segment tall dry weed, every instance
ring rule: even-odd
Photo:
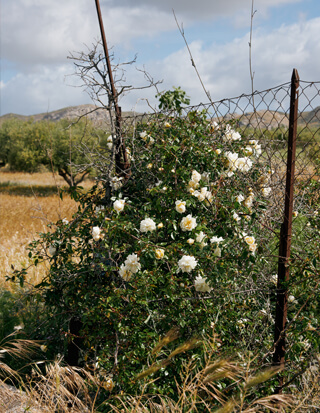
[[[79,413],[94,412],[95,397],[98,393],[100,385],[94,375],[84,369],[66,366],[62,366],[61,358],[51,363],[39,361],[29,365],[30,374],[23,375],[9,367],[4,361],[4,357],[7,355],[25,360],[30,358],[40,346],[37,342],[27,340],[15,339],[13,333],[11,337],[7,337],[5,344],[0,343],[0,413],[16,412],[51,413],[55,412],[64,413]]]
[[[157,394],[149,394],[148,390],[157,380],[155,373],[161,368],[165,368],[173,357],[191,349],[189,342],[177,347],[167,358],[158,362],[154,361],[151,366],[136,376],[135,381],[143,381],[141,393],[135,396],[131,395],[116,396],[113,403],[106,403],[110,411],[117,413],[133,412],[137,413],[158,412],[166,413],[205,412],[225,413],[290,412],[298,402],[291,395],[281,394],[263,395],[264,391],[261,387],[280,371],[272,367],[259,371],[252,367],[250,357],[243,357],[236,362],[219,356],[216,352],[216,335],[212,337],[201,343],[205,346],[205,362],[203,367],[196,366],[195,360],[191,357],[182,370],[180,380],[175,379],[176,387],[174,397]],[[175,331],[171,330],[166,337],[159,342],[156,351],[168,342],[175,340],[176,336]]]

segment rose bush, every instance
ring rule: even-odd
[[[268,166],[259,158],[261,147],[257,140],[243,139],[232,124],[215,125],[207,118],[206,113],[192,111],[186,116],[166,117],[162,115],[151,117],[147,124],[140,124],[127,142],[132,157],[131,174],[128,180],[110,177],[112,192],[110,199],[106,199],[104,191],[98,185],[86,194],[75,192],[79,205],[79,210],[70,223],[60,221],[33,246],[30,253],[36,261],[48,260],[50,264],[48,275],[38,286],[50,315],[47,338],[52,350],[65,352],[65,342],[75,339],[68,331],[68,322],[73,317],[81,318],[82,363],[95,364],[97,357],[105,375],[114,381],[113,391],[132,391],[138,384],[132,379],[148,362],[144,356],[155,346],[159,338],[173,327],[179,329],[181,342],[208,334],[215,328],[221,347],[227,351],[252,351],[262,355],[272,347],[273,329],[271,292],[275,290],[271,273],[268,273],[269,245],[264,241],[269,199],[263,189],[268,183]],[[182,356],[158,371],[159,380],[150,385],[150,391],[171,392],[184,364]],[[193,349],[194,361],[200,363],[203,356],[201,348]],[[50,328],[50,319],[59,327],[54,334]]]

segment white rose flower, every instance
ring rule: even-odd
[[[206,280],[208,279],[205,277],[203,277],[199,275],[195,278],[195,287],[196,291],[201,292],[209,292],[213,289],[207,284]]]
[[[96,226],[92,228],[92,236],[94,240],[94,241],[98,241],[100,239],[101,235],[100,236],[101,232],[101,229],[97,226]]]
[[[208,207],[211,203],[213,198],[213,194],[209,191],[207,191],[205,196],[206,198],[205,202]]]
[[[251,159],[247,157],[242,157],[244,158],[239,158],[237,159],[235,164],[237,169],[241,172],[248,172],[251,168],[253,164],[252,160]]]
[[[193,193],[191,192],[195,190],[193,189],[197,189],[199,187],[199,183],[192,180],[190,180],[188,184],[189,190],[189,192]]]
[[[254,254],[257,248],[257,245],[255,241],[255,238],[252,236],[245,235],[244,238],[245,241],[249,247],[249,251],[253,253]]]
[[[126,148],[126,153],[128,157],[130,160],[134,160],[134,157],[132,156],[130,148]]]
[[[110,135],[109,136],[107,139],[107,147],[111,150],[113,146],[113,137],[114,136]]]
[[[238,155],[237,153],[233,153],[233,152],[228,151],[225,153],[226,161],[226,165],[229,171],[235,171],[238,167],[237,165]]]
[[[124,281],[129,281],[131,278],[133,273],[125,266],[125,264],[120,265],[119,274]]]
[[[203,241],[206,236],[206,235],[202,230],[196,237],[196,241],[200,243]]]
[[[208,190],[207,192],[207,187],[202,187],[200,191],[194,191],[193,195],[201,202],[205,200],[207,196]]]
[[[165,253],[164,249],[156,249],[155,254],[156,259],[162,259],[164,256],[164,251]]]
[[[111,182],[113,189],[117,190],[117,189],[121,188],[122,184],[123,185],[121,181],[124,179],[122,177],[118,178],[120,177],[112,177],[111,180]]]
[[[262,151],[261,146],[258,142],[257,140],[249,140],[249,143],[253,148],[255,156],[257,156],[261,155]]]
[[[233,219],[238,222],[242,219],[240,217],[235,211],[233,214]]]
[[[237,323],[240,327],[245,327],[245,324],[249,321],[245,318],[238,320]]]
[[[155,230],[156,230],[156,223],[150,218],[146,218],[146,219],[141,221],[140,224],[140,231],[142,232],[146,232],[150,231],[151,232]]]
[[[255,244],[255,238],[252,236],[248,236],[247,234],[244,238],[245,241],[249,246]]]
[[[262,152],[261,146],[262,145],[258,144],[254,146],[254,150],[255,154],[256,157],[260,156]]]
[[[277,285],[278,280],[278,276],[277,274],[273,274],[270,279],[271,282],[275,285]]]
[[[213,236],[210,240],[211,243],[216,243],[220,244],[219,243],[224,241],[224,238],[222,237]]]
[[[196,222],[196,218],[193,218],[191,214],[189,214],[181,220],[180,226],[183,232],[184,231],[192,231],[195,227],[196,229],[197,224]]]
[[[240,133],[233,130],[229,124],[228,126],[227,124],[225,133],[223,137],[223,141],[226,142],[231,143],[232,141],[241,140],[241,136]]]
[[[139,259],[137,255],[138,254],[132,253],[134,254],[130,254],[126,259],[124,263],[124,265],[130,272],[134,273],[138,272],[141,268],[141,264],[139,263]]]
[[[216,149],[215,152],[217,155],[220,155],[222,151],[220,150],[222,149]]]
[[[197,264],[197,261],[193,256],[185,255],[178,261],[179,270],[183,271],[181,272],[185,272],[189,273],[195,268]]]
[[[236,198],[236,202],[240,203],[245,199],[243,195],[241,194],[239,194]]]
[[[176,211],[180,213],[184,213],[186,210],[186,201],[177,200],[175,203],[176,206],[175,207]]]
[[[254,151],[254,149],[250,146],[246,146],[244,149],[246,155],[249,156],[253,155]]]
[[[213,121],[211,125],[211,130],[212,132],[219,129],[219,124],[215,121]]]
[[[201,179],[201,174],[199,173],[195,170],[192,171],[191,181],[196,182],[194,183],[199,183]]]
[[[56,248],[55,246],[51,244],[48,249],[48,253],[52,256],[56,253]]]
[[[250,208],[252,205],[254,199],[254,195],[252,194],[250,195],[245,199],[243,203],[245,207],[246,206],[248,208]]]
[[[157,226],[158,229],[164,228],[162,227],[164,226],[163,223],[159,223]]]
[[[70,222],[65,218],[62,220],[62,222],[65,226],[66,225]]]
[[[253,256],[257,248],[257,244],[255,243],[249,246],[249,251],[253,253]]]
[[[289,303],[295,303],[296,301],[295,297],[293,295],[289,295],[288,300]]]
[[[307,326],[307,330],[309,331],[313,331],[318,330],[313,326],[312,326],[310,321],[309,321]]]
[[[195,242],[195,240],[191,238],[190,237],[187,241],[188,244],[191,245]]]
[[[147,136],[147,132],[145,131],[141,132],[139,133],[141,134],[139,134],[142,139],[145,140],[146,140]]]
[[[268,197],[269,196],[271,192],[271,188],[269,187],[265,187],[261,189],[261,192],[264,197]]]
[[[120,200],[116,200],[113,204],[113,208],[118,212],[116,213],[121,213],[119,212],[123,211],[125,204],[125,200],[119,199]]]

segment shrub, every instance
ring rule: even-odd
[[[30,255],[36,264],[42,260],[49,260],[50,266],[47,276],[36,288],[42,293],[49,316],[47,335],[53,348],[65,355],[67,343],[74,341],[82,350],[80,363],[97,366],[106,377],[113,378],[115,392],[124,391],[131,394],[141,387],[133,378],[150,363],[143,355],[154,347],[159,337],[174,327],[178,333],[180,343],[195,342],[214,328],[219,338],[218,344],[226,353],[249,352],[256,355],[255,362],[257,367],[264,363],[271,363],[273,338],[273,318],[276,288],[273,283],[274,252],[269,250],[277,241],[277,236],[271,236],[268,228],[270,197],[270,171],[262,156],[262,148],[256,139],[243,139],[232,123],[216,125],[208,120],[205,112],[190,111],[187,116],[166,117],[162,115],[150,116],[147,124],[140,124],[127,142],[131,163],[130,178],[119,175],[106,177],[111,189],[111,195],[106,195],[105,188],[97,186],[84,195],[75,189],[73,195],[79,202],[79,209],[71,222],[59,221],[45,234],[30,246]],[[148,389],[155,394],[175,394],[176,384],[187,359],[191,357],[197,367],[203,365],[204,353],[199,346],[159,369],[157,380]],[[301,331],[288,328],[288,334],[293,344],[289,356],[293,362],[310,351],[303,343],[304,336],[300,339]],[[296,279],[302,276],[307,266],[296,265]],[[80,328],[76,331],[68,328],[69,320],[76,320]],[[303,300],[311,294],[310,288],[306,288],[297,300]],[[169,344],[160,355],[165,360],[172,349]],[[291,321],[298,309],[291,305],[288,315]],[[298,313],[307,320],[310,315],[307,309]],[[23,281],[24,272],[14,274]]]

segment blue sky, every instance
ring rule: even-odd
[[[217,100],[250,92],[249,57],[249,43],[251,0],[100,0],[108,45],[112,46],[116,61],[128,61],[137,53],[136,64],[128,68],[126,76],[129,84],[140,86],[145,84],[143,76],[136,68],[145,68],[155,80],[163,80],[160,90],[166,90],[178,85],[185,90],[194,104],[207,100],[192,66],[183,40],[178,30],[172,12],[174,8],[179,22],[183,24],[185,35],[202,78],[213,99]],[[1,0],[1,45],[0,114],[15,113],[27,115],[59,109],[63,107],[92,102],[87,94],[80,88],[78,78],[71,75],[74,71],[73,62],[66,58],[70,53],[83,51],[100,37],[94,0]],[[297,68],[302,80],[320,81],[320,0],[254,0],[255,15],[253,21],[252,64],[255,73],[253,86],[257,90],[262,90],[290,80],[292,69]],[[155,105],[155,89],[146,89],[130,93],[121,100],[122,110],[146,111],[146,98],[151,105]]]

